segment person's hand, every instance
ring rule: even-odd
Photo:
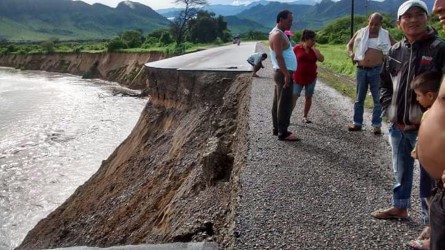
[[[415,149],[411,151],[411,156],[413,159],[417,159],[416,149],[415,151]]]
[[[445,189],[445,169],[442,175],[442,182]]]
[[[289,73],[285,74],[285,79],[284,79],[285,81],[284,88],[287,88],[291,82],[291,77]]]

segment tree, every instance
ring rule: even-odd
[[[110,52],[115,51],[117,50],[126,48],[126,44],[124,43],[120,37],[115,37],[109,41],[107,46],[107,50]]]
[[[53,41],[51,41],[47,40],[49,41],[44,41],[40,43],[40,45],[44,52],[49,53],[51,53],[55,51],[55,45]]]
[[[184,40],[184,37],[186,32],[188,28],[187,23],[196,16],[199,7],[200,7],[207,4],[207,0],[175,0],[175,3],[185,5],[185,7],[174,20],[171,26],[171,31],[175,39],[177,45],[181,44]]]
[[[190,20],[187,25],[188,27],[188,31],[189,41],[196,43],[209,43],[215,41],[218,36],[217,20],[213,18],[214,13],[210,13],[206,11],[199,11],[194,19]]]
[[[142,32],[137,30],[128,30],[130,31],[125,31],[121,36],[122,41],[127,44],[127,47],[130,48],[136,48],[141,46],[143,42],[143,39]]]

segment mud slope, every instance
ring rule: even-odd
[[[223,247],[227,247],[231,243],[236,193],[239,189],[238,172],[246,160],[249,93],[251,79],[247,74],[239,75],[230,72],[222,73],[179,72],[167,70],[147,73],[149,85],[147,89],[150,99],[132,133],[102,164],[99,170],[63,204],[46,218],[40,221],[28,234],[18,249],[37,249],[85,245],[103,247],[116,245],[201,240],[216,241]]]
[[[31,70],[40,70],[52,72],[68,73],[76,75],[80,75],[86,78],[99,78],[104,80],[117,82],[124,86],[134,89],[144,89],[147,75],[144,68],[144,63],[155,61],[166,58],[165,54],[159,53],[119,53],[57,53],[45,55],[4,55],[0,56],[0,66]]]

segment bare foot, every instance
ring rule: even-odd
[[[422,240],[428,239],[430,238],[431,228],[428,226],[426,226],[422,231],[420,235],[417,238],[417,239]]]

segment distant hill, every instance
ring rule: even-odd
[[[270,28],[275,27],[276,16],[279,11],[284,9],[288,9],[292,11],[294,15],[294,20],[293,29],[300,30],[306,28],[317,29],[321,28],[335,19],[345,16],[349,16],[351,12],[351,0],[341,0],[339,1],[324,0],[314,5],[306,5],[291,3],[270,2],[268,5],[259,5],[243,11],[236,15],[239,19],[246,19],[258,23],[259,26]],[[382,2],[377,1],[359,0],[355,0],[354,11],[355,15],[363,15],[367,16],[374,12],[386,13],[392,16],[395,21],[397,9],[404,0],[386,0]],[[426,0],[427,6],[431,10],[435,0]],[[237,29],[236,25],[232,25],[229,20],[229,29]]]
[[[170,22],[164,17],[149,7],[138,3],[129,1],[121,2],[115,9],[101,4],[96,4],[90,5],[81,1],[61,0],[0,0],[0,39],[6,39],[15,41],[24,40],[45,40],[49,38],[57,38],[61,40],[76,40],[80,39],[84,40],[110,38],[125,30],[134,29],[141,30],[145,33],[168,26]]]
[[[101,4],[90,5],[80,1],[64,0],[0,0],[0,39],[6,39],[15,41],[28,40],[36,41],[57,38],[61,40],[85,40],[110,38],[126,30],[134,29],[143,31],[145,35],[154,30],[168,27],[170,23],[167,17],[177,16],[180,9],[167,9],[155,11],[149,7],[142,4],[129,1],[121,2],[115,9]],[[262,0],[246,5],[209,5],[204,8],[219,15],[224,16],[232,33],[244,33],[250,31],[268,32],[275,24],[276,15],[280,10],[289,9],[294,13],[294,21],[293,30],[300,30],[306,28],[319,29],[337,18],[350,15],[351,9],[351,0],[341,0],[337,1],[323,0],[318,3],[314,0],[301,0],[285,3]],[[386,0],[382,2],[366,0],[355,0],[355,14],[366,16],[376,11],[389,14],[395,19],[396,11],[403,0]],[[426,0],[429,10],[433,7],[434,0]]]

